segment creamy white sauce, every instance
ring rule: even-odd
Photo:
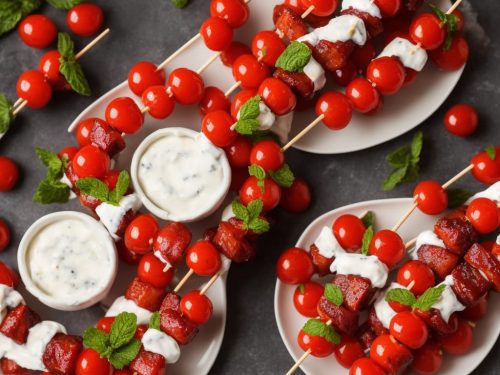
[[[383,263],[375,255],[364,255],[356,253],[337,253],[335,258],[330,267],[330,272],[345,275],[357,275],[368,279],[371,281],[372,287],[381,288],[385,286],[388,276],[388,267]]]
[[[319,254],[327,258],[331,258],[338,255],[340,253],[345,253],[345,250],[341,246],[335,236],[331,228],[332,227],[324,226],[321,231],[314,243],[319,250]]]
[[[275,123],[270,131],[275,134],[279,137],[281,143],[286,144],[288,141],[292,123],[293,121],[294,112],[292,111],[287,114],[282,116],[278,116]]]
[[[361,46],[365,44],[367,39],[367,34],[364,22],[362,19],[353,15],[342,15],[331,19],[327,25],[315,29],[311,32],[297,39],[300,42],[307,42],[314,46],[319,43],[320,40],[325,40],[333,43],[338,42],[346,42],[351,40],[356,44]]]
[[[41,229],[33,238],[28,246],[26,254],[26,268],[33,283],[44,294],[68,305],[78,305],[89,300],[89,297],[96,295],[104,289],[109,279],[103,275],[108,275],[113,267],[113,262],[107,249],[108,244],[102,240],[84,221],[74,218],[52,222]]]
[[[316,92],[320,90],[324,87],[326,83],[326,79],[325,72],[321,65],[311,56],[309,61],[303,69],[303,73],[307,75],[309,79],[313,82],[314,92]]]
[[[152,312],[137,305],[134,301],[127,299],[123,296],[117,298],[109,308],[105,316],[108,317],[115,317],[124,312],[134,313],[137,317],[137,324],[148,324],[152,314]]]
[[[162,137],[151,143],[140,157],[138,165],[138,181],[143,192],[152,203],[170,215],[177,217],[183,217],[187,215],[191,217],[201,216],[214,206],[221,198],[225,192],[225,178],[221,159],[223,155],[223,151],[212,144],[202,135],[195,137],[179,130],[172,129],[170,133],[165,133]]]
[[[470,204],[474,199],[479,198],[487,198],[497,203],[498,205],[500,202],[500,181],[499,181],[490,186],[485,190],[481,192],[479,192],[474,195],[467,200],[466,204]]]
[[[448,275],[443,282],[442,282],[436,286],[442,285],[446,286],[441,296],[438,300],[432,307],[440,311],[442,317],[447,323],[451,315],[455,312],[464,310],[465,306],[460,303],[455,294],[452,288],[454,281],[452,276]]]
[[[59,323],[51,321],[43,321],[30,328],[26,342],[25,344],[20,345],[4,335],[0,334],[0,358],[4,357],[14,361],[18,364],[27,369],[38,371],[47,371],[42,359],[46,347],[55,334],[60,333],[66,334],[65,328]]]
[[[157,329],[149,328],[144,334],[141,340],[145,350],[154,353],[161,355],[164,357],[167,363],[176,363],[180,357],[181,352],[179,346],[175,340],[171,337],[165,333]]]
[[[70,187],[70,189],[74,188],[73,187],[73,185],[66,175],[64,172],[60,181]],[[70,192],[69,199],[74,199],[77,197],[75,193],[71,189]]]
[[[404,38],[397,37],[388,44],[379,55],[378,57],[386,56],[391,57],[393,56],[398,57],[402,64],[407,68],[412,69],[416,71],[421,71],[424,67],[427,61],[428,57],[427,53],[424,49],[419,46],[412,43],[408,40]]]
[[[267,130],[271,128],[275,122],[276,118],[276,116],[272,111],[265,103],[262,99],[259,103],[259,112],[260,112],[257,118],[258,123],[259,121],[260,127],[259,125],[259,130]],[[237,116],[238,121],[240,117],[240,111],[238,111]]]
[[[426,245],[438,246],[441,247],[446,248],[446,247],[444,243],[433,231],[429,230],[422,232],[417,236],[416,243],[416,249],[418,250],[421,246]]]
[[[159,251],[154,251],[154,256],[160,260],[165,266],[163,270],[163,272],[165,272],[169,270],[172,266],[170,262],[162,256],[161,252]]]
[[[359,10],[359,11],[367,13],[374,17],[378,18],[382,18],[380,10],[376,4],[374,0],[342,0],[342,6],[341,10],[343,11],[352,8]]]
[[[403,286],[393,281],[390,286],[382,293],[378,296],[374,304],[375,313],[377,317],[385,328],[389,329],[391,320],[398,313],[393,310],[389,303],[385,299],[388,292],[393,289],[402,288],[406,288]]]
[[[108,203],[101,203],[95,210],[102,223],[107,229],[113,238],[117,240],[120,238],[116,233],[121,222],[126,213],[130,210],[134,212],[138,211],[142,205],[142,204],[139,198],[136,194],[130,194],[122,197],[118,206],[112,205]]]
[[[24,303],[24,300],[20,293],[19,293],[13,288],[3,284],[0,284],[0,323],[4,319],[8,311],[8,308],[12,309],[18,306],[19,304]]]

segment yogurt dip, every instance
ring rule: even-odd
[[[70,311],[83,309],[100,301],[110,289],[116,275],[117,261],[115,246],[109,234],[101,224],[91,217],[82,213],[68,211],[50,214],[43,217],[34,223],[25,234],[21,242],[18,253],[18,261],[20,273],[28,291],[45,304],[56,309]]]
[[[214,212],[224,200],[230,185],[231,175],[229,164],[223,150],[213,145],[203,134],[187,128],[167,128],[156,131],[145,139],[136,150],[133,157],[131,169],[132,182],[137,193],[148,210],[161,219],[183,222],[192,222],[203,218]]]

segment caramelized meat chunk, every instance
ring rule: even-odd
[[[303,99],[309,100],[314,97],[314,85],[310,78],[306,74],[302,72],[290,72],[285,70],[281,68],[277,68],[273,74],[274,77],[279,79],[286,83],[296,94],[300,95]]]
[[[129,367],[132,373],[139,375],[161,375],[165,373],[166,362],[164,357],[161,355],[143,350],[141,350],[137,357],[130,363]]]
[[[318,313],[321,319],[326,322],[326,321],[331,320],[332,322],[332,326],[341,333],[350,335],[354,335],[358,327],[358,313],[351,311],[346,308],[342,306],[338,306],[328,301],[325,296],[322,296],[318,304]]]
[[[491,286],[490,282],[484,278],[478,270],[466,262],[463,262],[455,268],[451,274],[453,281],[452,289],[461,303],[467,306],[473,305],[476,302],[488,291]]]
[[[43,354],[43,362],[51,374],[56,375],[70,375],[74,374],[78,358],[83,346],[82,338],[78,336],[69,335],[58,333],[50,340]]]
[[[21,304],[10,310],[5,317],[0,326],[0,333],[10,338],[14,341],[19,344],[25,343],[29,332],[29,329],[41,321],[39,315],[33,311],[26,305]]]
[[[321,276],[322,276],[326,275],[330,273],[330,266],[333,261],[334,258],[329,258],[325,257],[319,253],[319,250],[315,244],[310,245],[310,252],[315,269],[317,273]]]
[[[139,306],[150,311],[157,311],[161,305],[165,295],[164,289],[159,289],[154,287],[148,283],[142,282],[137,276],[129,285],[125,295],[126,299],[132,300]]]
[[[374,290],[371,286],[370,280],[360,276],[352,275],[342,275],[338,274],[333,277],[332,282],[334,284],[341,289],[344,299],[344,306],[353,311],[359,311],[367,305],[374,294]]]
[[[153,250],[160,252],[163,258],[168,260],[174,266],[182,259],[184,252],[187,248],[192,238],[191,232],[183,223],[171,222],[165,226],[159,231],[156,239],[153,245]]]
[[[308,26],[298,13],[289,8],[285,5],[282,4],[275,6],[273,13],[273,21],[277,30],[285,36],[288,40],[293,41],[305,35],[309,32]]]
[[[383,32],[383,25],[381,19],[373,16],[368,13],[351,7],[347,9],[342,11],[342,15],[352,15],[357,17],[363,20],[366,27],[367,31],[371,38],[373,38],[379,35]]]
[[[317,62],[321,64],[323,68],[329,71],[334,71],[343,68],[347,63],[351,54],[354,49],[355,45],[352,41],[348,41],[344,42],[340,41],[334,43],[326,40],[320,40],[312,49],[313,56]]]
[[[427,265],[437,274],[439,278],[444,279],[457,265],[459,260],[459,256],[455,254],[450,252],[446,249],[438,246],[430,245],[422,245],[417,251],[418,259]]]
[[[246,238],[246,232],[236,227],[228,222],[221,222],[213,239],[214,244],[220,252],[233,261],[238,262],[246,261],[252,259],[255,255],[256,250],[254,245]]]
[[[482,245],[475,243],[466,253],[464,257],[465,261],[475,268],[483,273],[493,285],[496,292],[500,292],[500,261],[491,253],[486,250]]]
[[[434,231],[444,242],[448,250],[458,255],[462,255],[473,243],[477,242],[477,234],[472,225],[465,217],[461,217],[457,210],[451,214],[439,219],[434,226]]]

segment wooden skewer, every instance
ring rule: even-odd
[[[303,354],[295,363],[286,374],[287,375],[291,375],[298,369],[311,353],[313,351],[309,348],[308,350],[303,353]]]
[[[23,102],[23,99],[22,98],[18,98],[14,104],[13,105],[13,109],[14,109],[18,106]]]
[[[316,6],[312,5],[308,7],[301,16],[302,19],[304,19],[316,8],[314,7]]]
[[[220,271],[213,276],[212,277],[202,289],[201,288],[200,294],[203,295],[207,292],[210,287],[216,282],[220,275]]]
[[[179,282],[174,289],[175,290],[173,291],[177,293],[188,280],[194,272],[193,269],[190,268],[189,270]]]
[[[284,146],[281,149],[283,152],[287,150],[297,142],[303,137],[313,128],[323,120],[325,116],[326,115],[322,114],[319,116],[312,122],[300,132]]]

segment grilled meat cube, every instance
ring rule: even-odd
[[[150,311],[157,311],[161,305],[165,295],[165,291],[154,287],[148,283],[142,282],[137,276],[129,285],[125,295],[126,299],[132,300],[139,306]]]
[[[359,311],[367,305],[374,294],[374,290],[371,286],[370,280],[360,276],[352,275],[342,275],[338,274],[333,277],[332,282],[335,285],[340,288],[344,297],[344,306],[353,311]]]
[[[334,259],[335,258],[327,258],[320,254],[319,250],[315,244],[310,245],[310,252],[312,259],[314,265],[317,273],[321,276],[322,276],[326,275],[330,273],[330,266]]]
[[[33,311],[25,304],[21,304],[10,310],[5,317],[0,326],[0,333],[10,338],[18,344],[25,344],[29,329],[41,321],[39,315]]]
[[[311,47],[313,56],[317,62],[321,64],[325,70],[332,71],[343,68],[346,65],[351,54],[354,49],[355,45],[352,41],[348,41],[344,42],[340,41],[333,43],[326,40],[321,40],[313,47]]]
[[[491,286],[490,282],[484,278],[478,270],[466,262],[463,262],[455,268],[451,274],[453,281],[452,289],[461,303],[466,306],[470,306],[479,300],[482,296],[486,294]]]
[[[363,323],[365,324],[361,325],[356,334],[356,337],[358,337],[363,348],[365,350],[370,348],[374,340],[376,339],[377,335],[373,330],[368,323]]]
[[[303,99],[309,100],[314,97],[314,85],[310,78],[306,74],[302,72],[290,72],[285,70],[281,68],[277,68],[273,74],[274,77],[279,79],[286,83],[296,94],[300,95]]]
[[[132,373],[139,375],[162,375],[166,374],[166,369],[165,371],[166,363],[165,358],[161,355],[143,350],[141,350],[136,358],[130,363],[129,367]]]
[[[105,152],[111,157],[112,157],[120,152],[124,149],[126,145],[124,140],[120,133],[112,128],[105,122],[102,120],[98,121],[95,121],[91,131],[90,132],[89,137],[91,144],[99,148]]]
[[[153,251],[159,251],[162,257],[170,262],[174,266],[181,260],[186,249],[191,241],[192,236],[191,232],[183,223],[171,222],[165,226],[159,231],[157,236],[153,245]]]
[[[358,328],[358,313],[351,311],[346,308],[342,306],[338,306],[328,301],[325,296],[322,296],[318,303],[318,313],[321,319],[326,322],[326,321],[331,320],[332,322],[332,326],[341,333],[344,333],[353,336]]]
[[[174,292],[167,292],[162,302],[160,309],[160,313],[165,310],[170,310],[179,311],[180,307],[179,309],[181,299],[180,295]]]
[[[477,242],[478,236],[472,225],[465,217],[461,216],[460,210],[456,210],[449,215],[441,218],[437,221],[434,227],[434,231],[444,242],[448,250],[458,255],[462,255],[473,243]]]
[[[464,260],[472,266],[483,273],[493,285],[496,292],[500,292],[500,261],[493,255],[485,249],[482,245],[476,243],[465,253]]]
[[[0,358],[0,373],[2,373],[6,375],[33,375],[36,373],[35,371],[26,369],[22,367],[14,361],[6,358],[2,358],[1,360]]]
[[[378,318],[375,310],[373,306],[370,310],[368,317],[368,321],[367,322],[368,324],[376,335],[377,336],[383,335],[385,334],[389,334],[389,330],[384,327],[382,323]]]
[[[367,31],[371,38],[373,38],[379,35],[384,31],[382,21],[381,19],[373,16],[368,13],[351,7],[347,9],[342,11],[342,15],[352,15],[357,17],[363,20],[366,27]]]
[[[43,362],[51,374],[56,375],[70,375],[74,374],[78,358],[83,346],[83,342],[82,338],[78,336],[68,335],[62,333],[58,333],[50,340],[43,354]]]
[[[454,314],[451,315],[447,323],[442,317],[440,311],[432,307],[429,311],[423,311],[416,308],[415,312],[418,316],[424,320],[428,327],[437,333],[441,335],[448,335],[456,331],[458,327],[458,323],[456,315]]]
[[[246,237],[246,232],[236,227],[228,222],[221,222],[213,239],[214,244],[220,252],[233,261],[238,262],[246,261],[252,259],[255,255],[255,247]]]
[[[417,251],[418,259],[427,265],[437,274],[440,279],[444,279],[457,265],[459,260],[459,256],[455,254],[450,252],[446,249],[438,246],[430,245],[422,245]]]
[[[278,32],[283,34],[288,40],[293,41],[305,35],[309,32],[308,27],[306,23],[299,14],[289,8],[285,5],[282,4],[275,6],[273,13],[273,21]]]
[[[173,337],[180,345],[185,345],[192,341],[198,332],[198,328],[182,316],[181,312],[171,309],[162,309],[160,312],[160,324],[162,331]]]

